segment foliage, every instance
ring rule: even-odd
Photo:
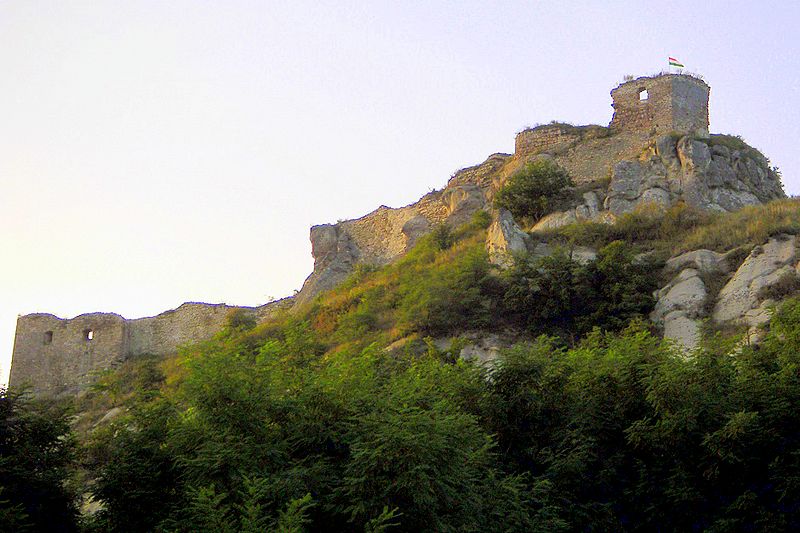
[[[0,388],[0,518],[7,531],[77,531],[76,495],[71,491],[69,481],[70,469],[75,459],[74,442],[71,438],[66,411],[58,405],[33,402],[23,393],[10,392],[4,388]]]
[[[800,203],[797,199],[774,200],[764,205],[749,206],[733,212],[712,214],[694,209],[684,204],[678,204],[667,210],[644,208],[620,216],[614,223],[580,222],[545,232],[537,233],[537,237],[543,238],[552,242],[596,246],[619,240],[634,244],[643,249],[656,251],[668,256],[702,248],[723,252],[740,247],[751,247],[764,242],[770,237],[781,233],[800,234]]]
[[[495,207],[508,209],[516,219],[524,218],[535,221],[547,214],[558,209],[561,205],[570,195],[569,188],[574,185],[571,178],[566,171],[551,161],[544,159],[539,159],[526,164],[524,168],[511,176],[506,184],[498,191],[494,201]]]
[[[187,370],[172,387],[162,386],[160,394],[134,405],[131,416],[97,439],[100,478],[94,492],[106,507],[93,526],[100,530],[237,531],[515,531],[636,530],[699,531],[798,530],[800,520],[800,299],[789,299],[777,310],[761,348],[740,346],[735,357],[712,346],[687,359],[635,320],[618,334],[592,330],[571,348],[554,337],[542,337],[507,349],[490,368],[443,356],[436,348],[390,355],[377,343],[362,348],[352,344],[322,353],[323,338],[309,321],[295,319],[264,329],[257,351],[251,348],[254,331],[241,331],[184,351],[181,364]],[[630,247],[618,242],[603,249],[595,261],[580,266],[563,253],[524,271],[545,288],[547,278],[565,280],[583,296],[583,310],[565,307],[531,312],[571,315],[572,326],[558,326],[576,333],[603,319],[612,328],[641,313],[641,303],[628,297],[645,293],[646,270],[632,258]],[[531,300],[555,307],[575,297],[552,291]],[[600,290],[608,307],[601,305],[594,291]]]
[[[248,310],[239,308],[230,311],[227,317],[227,323],[226,328],[230,330],[248,330],[253,328],[256,326],[257,322],[255,314]]]
[[[651,311],[658,266],[629,241],[645,237],[646,249],[672,250],[700,231],[724,231],[734,214],[707,217],[681,205],[665,213],[637,212],[612,226],[572,228],[548,237],[564,246],[548,258],[519,257],[504,273],[489,264],[484,245],[488,217],[479,214],[470,223],[421,238],[411,252],[387,267],[360,267],[349,280],[297,313],[279,315],[262,324],[229,327],[214,339],[185,349],[175,358],[129,361],[102,377],[88,397],[130,407],[126,415],[94,429],[84,465],[94,476],[93,495],[105,508],[85,525],[99,531],[651,531],[715,531],[798,530],[800,517],[800,300],[788,299],[777,310],[760,347],[709,342],[689,359],[651,334],[642,318]],[[521,340],[486,366],[458,358],[472,335],[490,328]],[[30,514],[10,497],[7,487],[0,495],[0,517],[26,524]],[[594,260],[576,261],[570,247],[590,234],[603,244]],[[762,222],[773,231],[795,203],[772,203],[787,212]],[[765,215],[768,206],[747,216]],[[786,277],[786,291],[797,281]]]
[[[454,243],[454,238],[450,226],[445,223],[441,223],[433,228],[431,232],[431,239],[438,250],[445,250],[451,247]]]
[[[800,202],[794,199],[780,200],[757,206],[749,206],[737,211],[718,216],[714,219],[713,223],[699,227],[691,233],[678,245],[677,249],[683,251],[705,248],[719,251],[723,251],[747,244],[756,245],[765,242],[769,237],[781,233],[800,234]]]
[[[595,327],[606,329],[620,329],[631,319],[644,316],[650,311],[654,303],[651,294],[655,287],[655,280],[652,274],[657,268],[647,261],[636,261],[631,248],[621,241],[616,241],[600,249],[597,258],[584,264],[571,258],[564,248],[532,262],[526,259],[519,260],[507,271],[504,298],[505,314],[511,321],[537,333],[548,333],[575,340]]]

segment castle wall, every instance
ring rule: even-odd
[[[673,126],[674,131],[693,133],[708,137],[709,129],[709,122],[708,105],[710,88],[703,82],[690,77],[673,78],[672,116]]]
[[[53,396],[66,393],[74,393],[92,381],[92,372],[110,367],[125,357],[127,336],[125,320],[119,315],[107,313],[92,313],[78,316],[70,320],[63,320],[49,314],[34,314],[18,318],[10,378],[10,386],[15,387],[30,385],[34,394]]]
[[[134,356],[146,354],[163,355],[174,353],[181,345],[206,339],[223,328],[226,324],[228,315],[235,307],[219,304],[186,303],[174,310],[167,311],[156,316],[130,320],[127,321],[127,337],[128,343],[126,356]]]
[[[580,139],[580,134],[575,131],[575,128],[559,124],[552,124],[525,130],[517,134],[515,141],[515,156],[520,157],[526,155],[542,152],[557,146],[576,141]]]
[[[623,83],[611,91],[614,113],[610,126],[613,130],[639,132],[658,135],[674,132],[708,135],[708,102],[710,88],[700,79],[685,75],[665,74],[652,77],[643,77]],[[640,99],[642,91],[646,91],[647,99]]]
[[[224,304],[186,303],[177,308],[152,317],[128,320],[116,314],[106,313],[85,314],[71,319],[61,319],[51,314],[34,314],[18,317],[9,385],[14,388],[30,385],[34,394],[40,396],[57,396],[63,394],[74,394],[92,382],[94,372],[107,369],[128,358],[145,354],[166,355],[176,352],[180,346],[207,340],[224,327],[232,310],[243,309],[252,313],[259,321],[267,319],[291,304],[290,298],[253,308],[228,306]]]

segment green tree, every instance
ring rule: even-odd
[[[29,527],[34,531],[77,531],[76,496],[69,488],[70,469],[75,461],[75,447],[68,423],[67,411],[59,405],[32,401],[23,393],[16,393],[0,387],[0,516],[10,528],[12,523],[19,530]]]
[[[534,222],[547,214],[558,209],[570,195],[569,188],[574,185],[572,180],[565,170],[550,160],[544,159],[538,159],[525,165],[523,169],[512,175],[504,186],[498,191],[494,201],[495,207],[508,209],[515,218],[526,218]]]

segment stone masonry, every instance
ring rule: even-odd
[[[621,84],[611,91],[614,113],[610,127],[616,130],[639,131],[656,135],[677,132],[707,137],[709,130],[708,107],[710,87],[700,79],[692,76],[673,74],[662,74],[651,77],[641,77]]]
[[[224,326],[231,310],[243,309],[261,321],[282,309],[293,311],[306,307],[321,293],[344,281],[359,264],[384,265],[405,254],[421,238],[441,223],[455,228],[471,220],[478,210],[490,211],[493,221],[486,244],[493,261],[505,265],[513,253],[528,252],[537,255],[550,253],[536,238],[537,232],[581,220],[609,223],[631,211],[647,207],[667,208],[680,200],[696,208],[728,211],[785,197],[779,179],[766,158],[757,151],[728,136],[709,136],[709,86],[697,77],[674,74],[662,74],[626,81],[611,91],[614,113],[609,126],[552,123],[523,130],[516,137],[514,154],[493,153],[483,163],[456,171],[443,189],[431,191],[415,203],[399,208],[381,207],[358,219],[314,226],[310,233],[315,268],[296,296],[255,308],[235,308],[224,305],[188,304],[154,317],[128,320],[116,314],[90,313],[66,321],[49,314],[26,315],[18,319],[9,386],[31,385],[35,394],[56,395],[78,392],[92,381],[92,374],[135,355],[174,353],[180,345],[207,340]],[[574,203],[565,210],[548,215],[527,232],[517,225],[510,213],[493,210],[493,197],[512,175],[530,161],[545,158],[564,168],[575,181]],[[665,291],[656,322],[662,323],[666,332],[682,328],[685,344],[690,344],[696,329],[682,327],[698,318],[694,302],[666,305],[688,291],[699,293],[700,268],[680,274]],[[593,250],[574,250],[580,257],[591,257]]]
[[[61,319],[53,315],[40,313],[26,315],[18,318],[10,377],[10,387],[30,386],[34,394],[40,396],[54,396],[76,393],[90,383],[95,372],[110,368],[128,358],[146,354],[163,355],[176,352],[180,346],[208,339],[223,328],[231,311],[243,310],[262,320],[285,307],[285,301],[278,301],[259,307],[234,307],[222,304],[186,303],[177,308],[152,317],[128,320],[114,313],[88,313],[69,319]]]

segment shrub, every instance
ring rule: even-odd
[[[69,467],[75,459],[75,443],[70,432],[68,414],[64,406],[32,401],[26,394],[0,387],[0,524],[5,524],[1,529],[5,531],[77,531],[77,519],[76,496],[69,482]]]
[[[454,243],[454,239],[452,231],[449,225],[445,223],[441,223],[434,227],[432,231],[432,240],[438,250],[445,250],[451,247]]]
[[[548,333],[573,340],[595,327],[612,330],[621,329],[632,319],[648,315],[654,303],[651,293],[655,288],[655,265],[635,260],[631,247],[620,241],[615,241],[600,249],[596,259],[584,265],[573,259],[563,250],[533,262],[521,259],[507,272],[503,302],[505,309],[504,316],[513,323],[525,327],[533,333]]]
[[[498,192],[495,198],[495,207],[508,209],[515,218],[526,218],[532,221],[537,220],[561,207],[570,194],[568,188],[573,186],[573,181],[566,171],[551,161],[540,159],[525,165],[523,169],[511,176],[509,180]]]
[[[238,308],[240,309],[235,309],[229,312],[227,316],[227,326],[228,330],[239,330],[239,331],[252,329],[256,326],[257,322],[256,318],[253,313],[245,309]]]
[[[793,270],[783,273],[775,283],[763,287],[758,291],[757,296],[759,300],[764,300],[769,299],[776,300],[780,300],[800,290],[800,278]]]

